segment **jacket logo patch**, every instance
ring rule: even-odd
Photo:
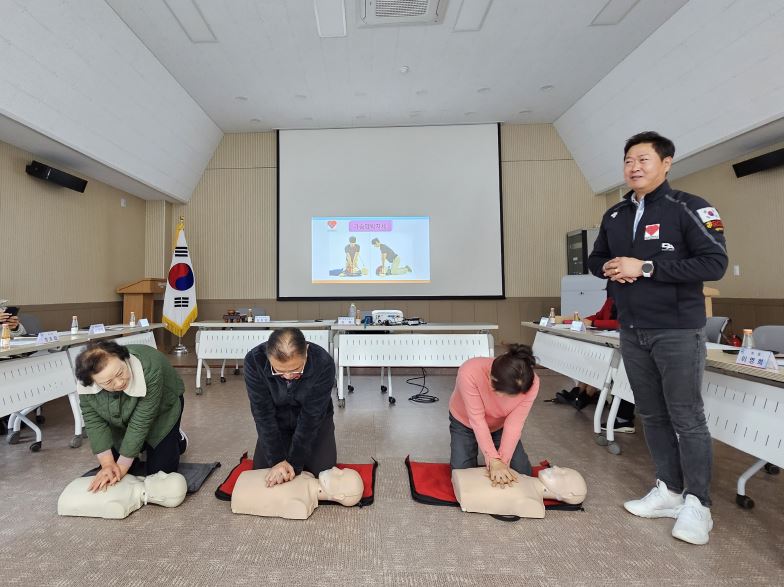
[[[645,225],[645,233],[644,240],[658,240],[660,237],[660,224],[654,224],[650,225]]]
[[[616,212],[618,211],[614,212],[610,215],[613,219],[617,216],[618,212]]]
[[[718,220],[713,220],[706,222],[705,223],[706,228],[715,230],[720,232],[724,229],[722,220],[720,219],[716,219]]]
[[[661,250],[663,251],[674,252],[675,248],[671,243],[663,242],[661,245]]]
[[[718,211],[713,207],[707,207],[696,210],[701,222],[706,223],[710,221],[714,221],[721,220]]]

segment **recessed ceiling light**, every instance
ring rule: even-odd
[[[477,90],[478,93],[487,93],[491,91],[491,88],[489,87],[482,87]]]
[[[540,87],[540,90],[543,91],[550,91],[554,89],[555,87],[554,85],[548,84],[549,85],[544,85]]]
[[[250,119],[250,122],[255,123],[260,123],[261,121],[261,119],[257,118],[254,118]]]
[[[235,96],[235,100],[240,101],[246,101],[249,99],[245,96]]]
[[[299,93],[294,95],[294,97],[301,100],[307,99],[307,95],[305,94]]]
[[[401,74],[405,74],[409,72],[410,68],[406,65],[404,65],[400,67],[399,70]]]
[[[469,111],[464,113],[465,116],[471,116],[476,114],[476,112],[474,111]]]
[[[416,95],[421,96],[425,95],[429,92],[426,91],[428,90],[422,89],[415,91]]]

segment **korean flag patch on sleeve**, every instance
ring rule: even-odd
[[[719,212],[713,207],[705,207],[697,210],[696,211],[701,221],[701,222],[705,223],[720,220]]]

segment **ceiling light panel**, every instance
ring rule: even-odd
[[[477,31],[481,29],[493,0],[463,0],[459,10],[453,30],[456,32],[466,32]]]
[[[316,19],[316,23],[319,36],[323,38],[332,38],[345,37],[347,33],[344,0],[314,0],[314,7]]]
[[[604,7],[598,13],[591,23],[591,26],[607,26],[616,25],[620,23],[640,0],[608,0]]]
[[[196,5],[195,0],[164,0],[166,5],[190,41],[194,43],[213,43],[218,41],[198,6]]]

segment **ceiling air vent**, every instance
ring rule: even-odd
[[[419,24],[437,24],[442,23],[448,0],[358,0],[360,25],[370,27],[391,25],[395,26]]]

